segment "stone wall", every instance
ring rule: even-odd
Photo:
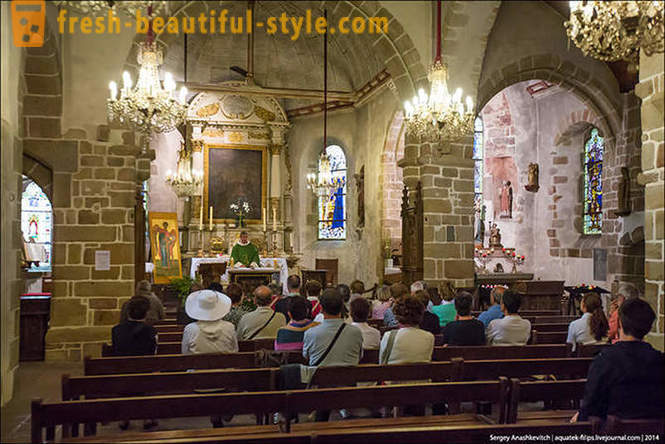
[[[382,169],[379,181],[382,186],[382,202],[383,206],[382,215],[382,242],[390,241],[391,249],[397,249],[401,250],[402,232],[401,207],[402,202],[403,176],[402,169],[397,166],[397,162],[403,157],[405,140],[404,131],[404,122],[403,113],[398,111],[392,121],[386,136],[385,146],[382,155]]]
[[[102,343],[110,340],[110,327],[118,322],[120,307],[134,294],[134,207],[137,187],[149,177],[150,165],[154,153],[142,154],[134,142],[134,133],[113,131],[109,140],[109,128],[100,125],[96,140],[89,140],[83,130],[70,130],[59,143],[69,144],[76,149],[76,161],[70,182],[65,186],[56,183],[54,194],[69,193],[69,204],[54,206],[54,245],[53,276],[54,288],[51,309],[51,323],[46,339],[46,360],[78,360],[87,355],[99,355]],[[95,270],[95,254],[97,250],[110,250],[111,267],[108,271]]]
[[[21,236],[20,223],[22,155],[22,138],[23,126],[21,118],[22,97],[25,91],[25,86],[21,73],[25,62],[23,49],[14,47],[12,34],[10,2],[2,2],[1,7],[1,87],[1,188],[1,237],[2,253],[0,257],[0,331],[2,357],[0,379],[2,383],[1,402],[3,406],[13,397],[14,376],[18,366],[19,350],[19,299],[23,284],[21,280],[20,261]]]
[[[637,86],[635,92],[642,99],[641,112],[642,134],[642,145],[641,172],[638,179],[645,187],[644,233],[645,241],[645,297],[656,311],[658,316],[652,332],[652,341],[657,343],[663,350],[663,333],[665,329],[665,299],[664,270],[665,266],[664,237],[664,179],[665,174],[663,126],[664,111],[663,110],[665,85],[663,54],[656,54],[650,57],[641,53],[640,64],[640,82]]]

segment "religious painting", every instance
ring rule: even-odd
[[[262,210],[266,204],[267,182],[267,152],[265,147],[241,145],[226,145],[222,146],[206,145],[204,151],[204,217],[209,220],[209,207],[213,206],[213,223],[232,223],[238,219],[237,209],[230,207],[235,204],[239,207],[247,210],[242,216],[244,221],[250,223],[260,223],[262,218]]]
[[[342,148],[337,145],[330,145],[324,150],[329,162],[323,162],[319,159],[318,174],[330,175],[330,180],[336,184],[329,193],[319,197],[319,203],[318,207],[319,215],[318,240],[346,240],[346,222],[347,170],[346,157]]]
[[[149,212],[149,223],[150,241],[152,253],[152,261],[154,265],[154,283],[161,284],[169,283],[171,279],[182,277],[181,258],[179,241],[177,213]]]

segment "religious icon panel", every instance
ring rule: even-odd
[[[152,261],[154,265],[154,282],[157,284],[169,283],[172,278],[178,278],[182,276],[177,216],[175,213],[149,212],[149,219],[150,240],[152,253]]]

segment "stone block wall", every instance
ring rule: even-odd
[[[69,202],[54,206],[53,281],[54,285],[50,326],[46,339],[46,360],[78,360],[87,355],[99,355],[102,343],[110,340],[110,328],[118,322],[121,305],[134,294],[134,208],[137,187],[149,177],[150,163],[154,154],[141,154],[140,148],[136,146],[133,132],[122,133],[122,140],[113,133],[109,141],[109,129],[101,125],[96,140],[89,140],[83,130],[70,130],[61,141],[54,141],[53,144],[63,143],[76,148],[76,161],[69,180],[54,184],[54,197],[63,194],[70,196]],[[98,249],[110,251],[110,270],[95,270],[95,253]]]
[[[634,91],[642,100],[641,108],[642,140],[641,172],[637,180],[645,186],[644,211],[645,263],[644,269],[645,285],[645,298],[652,305],[658,316],[652,333],[663,349],[663,334],[665,330],[664,305],[665,290],[664,279],[665,268],[664,233],[664,193],[665,166],[664,157],[664,109],[665,72],[662,54],[656,54],[650,57],[642,53],[640,61],[640,82]]]
[[[407,133],[404,157],[399,164],[403,169],[404,183],[411,191],[420,180],[422,184],[424,213],[424,279],[433,286],[449,281],[458,287],[473,287],[474,273],[473,228],[474,206],[472,144],[474,139],[470,135],[452,144],[423,143]]]
[[[383,229],[382,238],[383,242],[389,240],[392,248],[400,248],[402,236],[402,227],[401,212],[403,181],[402,169],[397,166],[397,161],[403,157],[405,137],[404,138],[403,112],[397,112],[390,125],[381,159],[382,169],[380,179],[383,207],[381,224]]]

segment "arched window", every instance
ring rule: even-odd
[[[482,199],[484,166],[483,135],[483,123],[482,119],[479,115],[475,120],[474,125],[474,140],[473,149],[474,171],[474,192],[476,205],[480,205]]]
[[[27,271],[44,272],[51,272],[52,238],[52,207],[48,198],[41,188],[30,178],[23,176],[23,187],[21,217],[21,226],[22,232],[26,246],[26,252],[31,259],[39,260],[39,266],[34,265]]]
[[[342,240],[346,239],[346,195],[347,168],[346,157],[342,148],[337,145],[330,145],[325,149],[324,154],[328,159],[327,163],[324,156],[319,160],[318,169],[319,176],[323,174],[328,175],[341,186],[336,188],[328,195],[320,196],[318,205],[319,213],[318,240]]]
[[[585,144],[584,165],[584,234],[601,234],[602,220],[602,168],[604,145],[604,140],[599,134],[598,129],[593,128]]]

